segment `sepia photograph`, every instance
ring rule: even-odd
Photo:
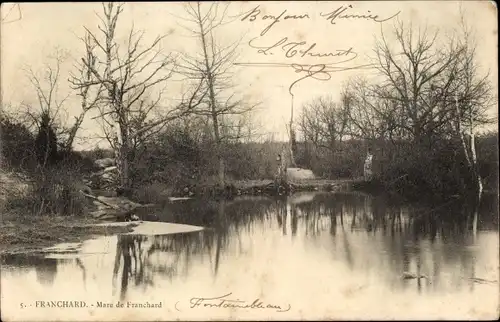
[[[497,4],[492,1],[209,1],[145,2],[2,2],[0,16],[0,317],[2,321],[200,321],[357,320],[496,320],[500,318],[498,99],[498,49]]]

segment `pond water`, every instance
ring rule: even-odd
[[[412,206],[386,198],[354,193],[304,193],[282,198],[248,197],[227,201],[184,200],[166,204],[155,211],[162,221],[200,226],[207,229],[194,232],[155,236],[135,235],[108,236],[90,240],[59,253],[7,256],[2,258],[1,282],[2,292],[1,310],[3,320],[205,320],[366,319],[493,319],[498,317],[499,297],[499,257],[498,198],[485,198],[480,208],[470,207],[454,199],[432,207],[416,205]],[[79,301],[85,308],[52,306],[76,306],[74,302],[59,302],[55,301]],[[145,308],[131,307],[139,304],[162,306]]]

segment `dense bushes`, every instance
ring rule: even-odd
[[[282,149],[283,143],[273,142],[264,142],[262,143],[238,143],[228,146],[225,151],[226,155],[228,176],[236,180],[261,179],[269,179],[273,178],[277,170],[277,163],[276,159],[278,154]]]
[[[69,168],[73,171],[78,171],[84,173],[89,173],[93,167],[93,162],[97,157],[92,152],[82,153],[74,151],[69,151],[59,148],[57,139],[53,130],[48,124],[48,119],[43,120],[39,131],[35,134],[24,124],[4,114],[0,113],[0,154],[3,168],[32,174],[43,165],[43,159],[47,150],[50,157],[50,164],[56,167]],[[98,153],[106,154],[106,151],[98,151]]]
[[[481,176],[484,180],[485,189],[495,191],[497,191],[499,184],[498,180],[499,176],[498,132],[492,132],[478,137],[477,144],[477,150],[479,165],[479,171]]]
[[[33,171],[29,175],[23,182],[25,186],[22,190],[15,187],[4,187],[6,191],[5,201],[3,207],[4,212],[11,212],[23,214],[46,215],[80,215],[85,213],[87,202],[79,192],[83,186],[80,172],[64,165],[56,167],[47,168],[43,171]]]
[[[434,149],[421,148],[407,144],[399,150],[397,155],[391,160],[381,160],[381,162],[386,162],[383,172],[379,172],[378,176],[389,189],[396,190],[404,195],[411,196],[416,196],[428,193],[440,195],[452,195],[463,192],[466,188],[468,177],[468,171],[465,164],[465,159],[463,155],[457,152],[457,145],[451,142],[441,142],[441,146]]]
[[[170,123],[159,132],[152,136],[145,142],[138,144],[132,162],[131,176],[134,188],[149,187],[153,190],[164,190],[165,185],[172,190],[183,189],[187,186],[198,185],[212,185],[217,183],[219,165],[217,153],[217,147],[210,129],[203,118],[191,117],[186,117]],[[260,178],[272,178],[275,166],[278,144],[259,144],[251,143],[245,144],[235,140],[225,139],[222,144],[222,152],[225,163],[225,176],[227,181]]]
[[[389,141],[375,140],[368,142],[353,140],[345,141],[338,144],[336,150],[328,149],[316,149],[306,144],[300,144],[298,159],[302,166],[312,169],[316,174],[330,179],[345,178],[356,178],[362,175],[364,161],[368,146],[372,149],[374,155],[373,164],[375,179],[381,182],[387,188],[407,196],[418,196],[425,193],[440,196],[446,196],[466,193],[474,183],[464,155],[461,143],[456,140],[444,140],[435,141],[434,146],[419,146],[409,141]],[[481,176],[484,181],[485,189],[496,190],[498,186],[498,133],[489,133],[476,138],[477,144],[477,153]]]
[[[141,148],[138,159],[134,163],[134,167],[132,173],[133,181],[136,186],[143,186],[158,183],[166,184],[176,189],[195,184],[215,184],[217,180],[218,161],[214,152],[216,145],[210,137],[197,137],[192,133],[174,128],[165,131],[154,140]],[[227,180],[268,179],[273,178],[276,168],[276,157],[281,148],[282,144],[278,143],[240,143],[234,142],[224,144],[223,154],[225,161],[226,176]]]
[[[81,189],[80,174],[69,171],[66,169],[56,168],[52,168],[43,173],[38,172],[31,176],[29,182],[28,187],[25,192],[14,194],[10,194],[7,198],[5,206],[6,211],[20,212],[24,214],[28,213],[36,215],[80,215],[84,213],[86,208],[86,201],[82,195],[77,192]]]
[[[366,149],[361,148],[366,144],[357,140],[350,140],[348,141],[339,143],[335,148],[318,148],[307,142],[302,142],[298,144],[298,152],[296,158],[297,164],[301,167],[311,169],[318,177],[335,179],[348,178],[356,178],[362,176],[363,164],[366,153]]]
[[[0,118],[0,123],[2,170],[17,173],[22,173],[25,177],[26,187],[20,191],[14,187],[4,187],[7,195],[3,207],[5,211],[39,214],[59,214],[63,215],[82,214],[85,210],[86,202],[78,191],[83,188],[82,177],[92,171],[93,165],[92,159],[83,156],[79,153],[74,151],[59,150],[57,144],[57,138],[54,131],[50,125],[50,119],[42,116],[38,132],[35,135],[22,123],[2,114]]]
[[[3,168],[7,168],[11,167],[20,169],[25,168],[34,168],[36,160],[34,153],[34,147],[35,137],[27,127],[1,113],[0,114],[0,150],[2,166]]]

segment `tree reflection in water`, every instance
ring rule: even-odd
[[[187,233],[168,235],[147,236],[137,235],[119,235],[115,259],[113,274],[113,293],[115,294],[119,280],[120,299],[124,300],[130,283],[132,282],[136,287],[142,287],[144,291],[149,287],[154,287],[154,276],[160,275],[171,280],[180,274],[188,275],[189,262],[191,254],[201,252],[212,247],[213,239],[213,234],[200,232],[202,233],[193,232],[195,233]],[[182,272],[179,268],[183,263],[180,262],[184,257],[184,269]]]
[[[205,210],[198,212],[198,219],[210,223],[208,229],[200,232],[184,233],[168,235],[149,236],[135,235],[119,235],[117,243],[113,274],[113,293],[115,293],[118,285],[121,301],[125,298],[130,282],[134,282],[135,286],[146,288],[154,285],[154,276],[158,274],[171,280],[181,274],[188,277],[191,258],[195,255],[204,254],[208,255],[215,279],[221,265],[221,255],[229,240],[230,236],[239,240],[240,252],[242,247],[240,236],[240,228],[245,226],[248,230],[256,220],[262,220],[266,214],[269,201],[256,208],[254,200],[241,200],[237,202],[227,201],[215,201],[205,201]],[[181,259],[184,259],[182,271],[178,268],[182,266]],[[189,215],[185,217],[189,222]],[[200,209],[195,205],[194,209]]]
[[[424,287],[436,289],[441,275],[441,265],[454,263],[459,271],[455,276],[453,283],[458,287],[463,284],[465,278],[473,289],[476,280],[474,254],[470,247],[475,244],[481,210],[479,204],[451,198],[447,203],[433,207],[403,205],[400,201],[374,197],[359,193],[337,194],[317,194],[311,202],[294,205],[301,212],[305,235],[321,236],[322,231],[310,227],[317,227],[323,216],[329,217],[329,232],[334,238],[340,230],[341,239],[332,238],[334,243],[341,242],[345,261],[350,269],[362,268],[359,254],[355,255],[352,248],[354,235],[359,230],[382,240],[383,248],[374,251],[380,254],[380,261],[386,261],[380,265],[388,266],[392,273],[387,275],[398,277],[403,272],[410,272],[418,276],[424,275],[429,278],[402,280],[397,283],[403,287],[414,285],[420,293]],[[498,221],[498,210],[495,200],[483,204],[495,204],[495,209],[483,205],[483,211],[489,219],[481,224],[492,229]],[[340,227],[337,227],[337,217],[339,217]],[[355,246],[372,247],[364,244]],[[346,226],[350,227],[350,231],[346,230]]]
[[[135,279],[136,284],[152,284],[151,280],[146,277],[149,275],[144,272],[144,265],[145,259],[142,255],[143,251],[140,246],[146,237],[134,235],[118,235],[116,252],[113,273],[113,293],[115,293],[119,270],[121,265],[121,261],[123,261],[123,266],[121,274],[120,287],[120,299],[124,300],[128,287],[129,279]],[[136,270],[132,270],[132,263],[134,264]]]
[[[432,207],[412,205],[385,197],[375,197],[360,193],[313,193],[278,198],[244,197],[229,201],[197,200],[174,207],[162,219],[171,222],[206,226],[206,231],[160,236],[119,235],[113,266],[112,292],[124,300],[130,288],[145,289],[158,286],[158,279],[171,280],[181,277],[194,278],[189,270],[195,265],[207,265],[214,278],[221,275],[227,263],[237,257],[261,256],[259,250],[253,251],[257,238],[283,236],[279,244],[269,252],[286,252],[292,256],[304,256],[303,249],[331,258],[335,265],[343,265],[348,269],[367,275],[376,274],[376,278],[392,288],[410,288],[418,292],[440,292],[447,287],[475,289],[478,284],[498,279],[495,265],[483,257],[484,251],[479,246],[492,244],[484,241],[498,235],[498,196],[483,196],[481,205],[452,199],[443,204]],[[82,278],[85,286],[87,277],[100,269],[89,265],[95,265],[95,261],[82,259],[48,258],[42,256],[2,255],[2,270],[12,270],[12,274],[34,274],[39,284],[50,287],[62,281],[56,278],[61,270]],[[401,279],[403,272],[426,275],[426,279]],[[495,234],[485,234],[484,230],[493,230]],[[72,272],[59,266],[73,267]]]
[[[201,232],[158,236],[119,235],[113,275],[113,286],[115,290],[119,280],[120,298],[124,298],[130,283],[146,288],[154,285],[154,275],[160,275],[170,279],[182,276],[188,276],[192,258],[208,258],[214,278],[219,274],[226,253],[235,256],[246,254],[245,244],[242,240],[241,234],[257,237],[262,229],[278,232],[293,239],[303,236],[306,242],[313,242],[321,236],[331,236],[332,244],[339,249],[347,266],[353,270],[368,270],[366,262],[377,261],[376,265],[385,269],[387,278],[393,277],[389,282],[395,287],[416,287],[417,291],[437,289],[442,270],[441,265],[456,267],[459,272],[454,283],[462,286],[464,277],[471,281],[475,278],[475,263],[472,252],[468,247],[472,242],[479,225],[485,224],[477,219],[482,209],[451,199],[447,204],[434,207],[410,206],[399,201],[357,193],[341,193],[327,194],[317,193],[309,196],[270,198],[244,197],[230,201],[200,200],[178,209],[182,216],[174,211],[168,216],[175,222],[187,224],[204,223],[207,229]],[[419,275],[426,275],[428,279],[415,279],[405,280],[400,278],[403,272],[409,272]],[[487,207],[484,212],[491,213],[491,207]],[[230,245],[235,249],[227,250]],[[475,287],[472,281],[469,287]]]
[[[40,254],[20,254],[4,254],[0,257],[1,265],[3,270],[15,268],[15,272],[19,273],[23,273],[34,270],[36,275],[36,280],[41,284],[47,286],[51,286],[54,282],[58,272],[58,265],[65,265],[74,261],[70,259],[64,259],[48,258]]]
[[[37,279],[41,284],[48,285],[52,285],[54,281],[57,274],[57,260],[55,259],[44,259],[39,261],[35,267]]]

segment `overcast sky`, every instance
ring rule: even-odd
[[[460,16],[460,2],[449,1],[333,2],[232,2],[229,8],[230,17],[253,11],[254,21],[238,19],[222,27],[217,36],[223,44],[243,37],[238,63],[261,63],[312,64],[338,62],[347,58],[351,60],[336,66],[348,68],[368,64],[375,37],[380,35],[382,29],[388,35],[396,20],[439,29],[445,34],[458,27]],[[37,71],[57,47],[67,51],[70,55],[64,64],[61,73],[60,97],[70,94],[66,80],[75,60],[79,59],[83,48],[79,39],[84,33],[83,25],[95,31],[99,22],[94,12],[101,12],[101,3],[42,3],[2,4],[1,47],[1,81],[3,105],[10,104],[15,106],[22,102],[36,105],[37,99],[26,78],[23,66],[30,66]],[[262,131],[276,134],[276,138],[286,139],[285,124],[290,118],[291,97],[289,91],[290,85],[302,75],[295,72],[292,67],[261,66],[240,66],[235,80],[239,91],[262,104],[254,119],[263,126]],[[157,3],[127,3],[118,24],[117,38],[123,39],[134,23],[135,29],[144,29],[146,42],[152,40],[158,35],[169,34],[161,44],[165,52],[179,52],[196,50],[196,43],[178,23],[186,24],[177,17],[185,17],[183,3]],[[497,12],[494,3],[486,1],[464,1],[462,5],[470,26],[477,32],[478,57],[482,66],[491,71],[491,78],[497,89]],[[293,86],[295,115],[299,114],[302,103],[318,95],[327,94],[337,98],[342,84],[350,76],[361,73],[368,75],[373,71],[361,69],[331,73],[329,80],[306,79]],[[308,56],[287,58],[282,50],[271,49],[266,55],[248,44],[251,39],[254,47],[270,46],[284,38],[292,42],[304,41],[303,51],[316,43],[309,53],[346,53],[329,59]],[[328,13],[347,8],[343,13],[378,16],[377,20],[389,19],[384,22],[376,22],[371,19],[335,19],[333,25],[328,19]],[[172,82],[164,106],[173,106],[181,94],[182,83]],[[99,132],[97,124],[88,116],[80,133],[80,137],[92,136]],[[66,105],[69,120],[79,113],[79,100],[73,93]],[[266,32],[271,20],[261,20],[266,15],[279,16],[286,9],[285,15]],[[96,140],[80,139],[76,148],[91,148],[96,144]],[[282,19],[287,15],[302,15],[303,19]],[[496,108],[491,110],[491,115],[497,115]]]

